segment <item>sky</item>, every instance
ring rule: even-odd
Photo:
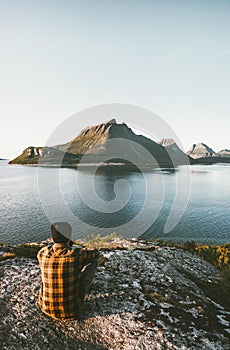
[[[230,125],[230,0],[224,0],[150,0],[45,0],[0,0],[0,114],[1,118],[0,157],[13,159],[29,146],[43,146],[52,132],[65,120],[78,111],[97,105],[109,103],[128,103],[145,108],[155,113],[168,123],[178,136],[185,151],[194,143],[204,142],[217,151],[230,147],[229,129]],[[76,136],[80,130],[76,124]],[[134,124],[138,126],[138,120],[134,120]]]

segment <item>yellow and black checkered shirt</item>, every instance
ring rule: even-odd
[[[98,256],[98,250],[89,250],[82,248],[68,246],[62,243],[56,243],[51,246],[43,247],[38,253],[37,257],[40,265],[42,281],[39,298],[39,303],[42,311],[53,318],[60,319],[71,319],[76,318],[83,300],[79,293],[79,284],[82,268],[89,263],[95,260]]]

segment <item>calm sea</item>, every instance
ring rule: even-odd
[[[6,161],[0,161],[0,242],[13,243],[20,243],[38,241],[49,237],[50,222],[58,220],[68,220],[73,227],[75,239],[83,237],[88,234],[104,234],[116,232],[127,237],[140,236],[153,239],[160,238],[167,240],[182,242],[192,240],[203,243],[214,244],[230,242],[230,227],[229,223],[230,213],[230,165],[223,164],[204,166],[179,167],[175,169],[152,170],[143,174],[123,171],[112,172],[107,170],[98,171],[93,177],[89,169],[66,169],[42,168],[8,165]]]

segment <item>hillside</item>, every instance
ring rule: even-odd
[[[188,157],[189,163],[192,164],[196,162],[190,156],[185,154],[178,146],[175,141],[171,138],[164,138],[159,141],[158,140],[158,144],[162,145],[167,151],[170,157],[174,160],[176,164],[185,164],[186,162],[186,157]]]
[[[35,164],[46,165],[77,166],[81,160],[83,164],[88,163],[102,163],[106,164],[111,163],[117,163],[129,166],[131,162],[141,166],[170,166],[188,163],[188,157],[179,149],[179,157],[177,155],[178,149],[172,149],[170,152],[161,145],[148,138],[141,135],[136,135],[125,123],[119,124],[113,119],[109,121],[95,126],[88,127],[82,130],[78,136],[66,144],[60,145],[56,145],[52,147],[28,147],[21,155],[10,162],[10,164]],[[119,139],[117,143],[115,139]],[[120,139],[124,140],[121,143]],[[143,152],[143,149],[148,151]]]
[[[20,350],[45,349],[100,350],[131,350],[166,349],[177,350],[181,349],[224,350],[229,348],[230,320],[229,308],[216,298],[218,291],[218,270],[197,256],[177,248],[168,246],[162,246],[156,242],[132,241],[121,240],[116,238],[111,241],[107,248],[100,249],[101,257],[97,273],[89,294],[87,295],[83,311],[78,320],[70,321],[60,321],[54,320],[41,313],[38,304],[39,285],[41,281],[37,259],[21,257],[0,262],[1,285],[0,290],[1,295],[0,302],[0,322],[1,350]],[[12,247],[5,247],[4,250],[12,251]],[[31,248],[35,249],[36,245],[30,244]]]
[[[216,153],[220,156],[223,157],[229,157],[230,159],[230,150],[228,149],[224,149]]]
[[[63,159],[67,154],[57,148],[53,147],[38,147],[30,146],[23,151],[22,154],[17,157],[9,162],[9,164],[36,165],[42,160],[43,162],[48,164],[51,165],[56,165],[59,160],[59,159]]]

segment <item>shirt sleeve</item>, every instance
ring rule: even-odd
[[[37,254],[37,258],[40,263],[40,261],[41,260],[43,253],[44,255],[44,251],[46,247],[44,247],[40,249]]]
[[[92,262],[98,258],[99,257],[99,253],[98,250],[91,250],[85,249],[83,248],[80,252],[80,262],[82,266],[82,267]]]

